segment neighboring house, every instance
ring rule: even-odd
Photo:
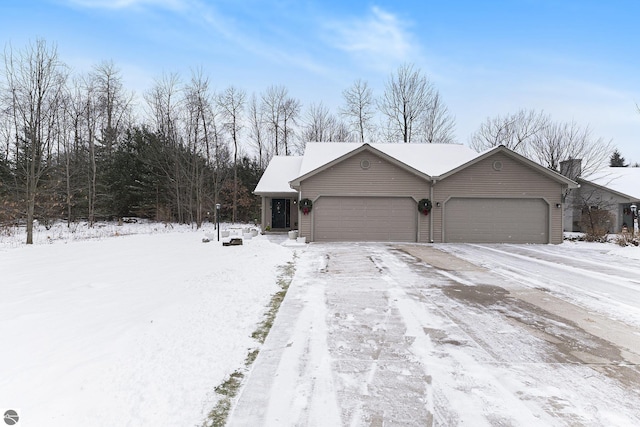
[[[309,241],[364,241],[562,243],[562,200],[568,189],[578,187],[575,182],[502,146],[480,153],[458,144],[370,144],[348,143],[308,143],[302,157],[274,157],[253,193],[262,196],[262,226],[277,230],[297,229]],[[418,209],[427,198],[432,207],[427,216]],[[306,214],[299,209],[301,202],[311,201],[311,208]]]
[[[622,167],[607,167],[584,178],[579,176],[575,180],[580,184],[580,188],[572,190],[566,199],[565,226],[565,231],[581,231],[580,224],[584,209],[603,209],[609,211],[612,215],[612,221],[608,233],[619,233],[625,224],[629,230],[633,230],[633,218],[631,208],[632,203],[640,207],[640,168]],[[577,162],[573,167],[573,173],[579,175],[580,166]]]

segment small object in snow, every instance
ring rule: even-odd
[[[210,240],[206,237],[202,239],[203,244],[204,243],[207,243],[211,241],[212,240]]]
[[[243,244],[243,240],[240,238],[232,238],[227,242],[223,242],[223,246],[230,246],[241,245]]]

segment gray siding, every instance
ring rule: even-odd
[[[630,216],[624,218],[622,205],[630,204],[631,200],[614,193],[607,191],[582,181],[580,188],[573,190],[571,195],[568,199],[571,203],[574,215],[571,222],[576,224],[575,231],[581,231],[579,225],[584,207],[588,206],[606,210],[611,213],[613,222],[610,224],[609,233],[617,233],[621,231],[623,222],[627,221],[628,228],[633,228]]]
[[[562,201],[563,185],[543,175],[538,171],[523,164],[502,153],[496,154],[478,162],[434,184],[434,205],[439,202],[442,207],[434,207],[432,212],[434,225],[434,242],[443,242],[444,228],[446,219],[443,215],[443,209],[447,201],[453,197],[482,198],[527,198],[534,198],[543,199],[549,207],[549,243],[562,243],[562,209],[554,207]],[[494,166],[496,160],[502,164],[498,171]],[[511,220],[517,223],[518,218],[514,216]]]
[[[346,196],[355,197],[366,196],[388,198],[411,198],[415,201],[429,197],[430,183],[418,176],[393,164],[381,157],[366,151],[348,158],[328,169],[318,173],[301,182],[301,198],[308,198],[316,203],[322,197]],[[306,237],[310,241],[314,240],[312,223],[315,213],[315,207],[309,215],[300,215],[300,235]],[[429,223],[428,216],[419,215],[417,227],[418,241],[429,242]],[[370,165],[368,169],[362,169],[361,160],[368,160]]]

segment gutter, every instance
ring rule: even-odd
[[[430,243],[434,243],[433,236],[433,212],[429,217],[429,241]],[[434,204],[433,197],[434,193],[434,189],[433,188],[438,180],[434,177],[432,177],[432,181],[430,187],[430,196],[429,196],[432,203],[433,204]]]

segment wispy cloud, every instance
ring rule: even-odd
[[[181,10],[187,7],[189,3],[189,0],[67,0],[70,4],[82,7],[100,9],[110,9],[115,10],[148,7],[160,7],[172,10]]]
[[[361,58],[365,58],[375,64],[382,65],[404,61],[416,50],[417,44],[408,30],[409,24],[404,22],[395,15],[379,7],[373,6],[367,16],[344,21],[335,21],[327,24],[327,29],[334,34],[330,37],[335,47]]]

